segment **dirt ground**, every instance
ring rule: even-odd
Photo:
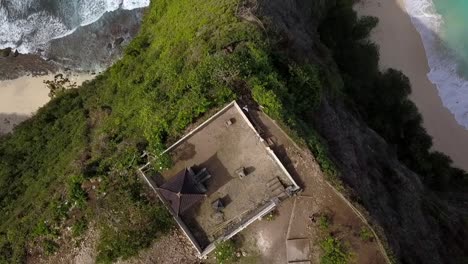
[[[287,239],[310,238],[311,263],[319,263],[321,254],[320,241],[328,232],[341,241],[352,255],[353,263],[387,263],[375,239],[363,240],[360,236],[361,229],[365,228],[365,224],[351,208],[326,182],[319,166],[309,151],[299,149],[274,122],[261,112],[257,117],[263,127],[265,135],[271,137],[277,146],[275,151],[293,177],[297,177],[296,181],[300,183],[304,190],[299,196],[282,204],[278,211],[278,215],[272,222],[260,221],[247,228],[243,233],[246,243],[247,247],[255,246],[259,253],[259,263],[287,263],[285,243]],[[326,215],[329,219],[329,227],[324,231],[316,222],[312,221],[318,215]]]

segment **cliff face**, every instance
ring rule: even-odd
[[[464,238],[466,234],[463,219],[460,213],[461,208],[453,208],[445,202],[429,192],[420,181],[419,176],[410,170],[400,162],[390,146],[376,133],[371,129],[354,113],[344,105],[343,100],[326,96],[310,121],[325,140],[333,159],[340,171],[340,178],[350,190],[354,200],[362,205],[368,212],[373,222],[382,228],[387,241],[397,260],[403,263],[460,263],[468,248]],[[320,42],[320,37],[316,30],[320,21],[330,6],[334,5],[335,1],[290,1],[275,0],[271,1],[260,1],[257,11],[258,16],[272,29],[284,38],[279,45],[289,57],[302,62],[314,62],[324,65],[336,75],[336,68],[326,49]]]
[[[282,39],[278,46],[283,49],[289,56],[299,61],[306,62],[323,62],[324,58],[322,52],[325,52],[319,40],[318,35],[316,30],[322,17],[326,14],[328,7],[335,5],[335,0],[325,0],[303,1],[289,0],[285,1],[277,0],[267,1],[259,0],[256,6],[256,12],[262,19],[268,28],[280,34]]]
[[[386,142],[377,134],[349,112],[340,102],[324,100],[316,116],[315,125],[328,144],[330,151],[341,170],[341,179],[352,190],[356,200],[365,207],[376,224],[382,227],[387,240],[396,257],[403,263],[459,263],[455,257],[463,255],[466,245],[463,239],[464,235],[463,221],[456,208],[450,209],[447,205],[425,189],[418,176],[401,163]]]

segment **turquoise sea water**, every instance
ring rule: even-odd
[[[427,77],[437,86],[439,95],[445,107],[449,109],[454,116],[458,123],[468,129],[468,0],[405,0],[406,7],[407,11],[411,18],[414,25],[420,34],[422,38],[430,69]]]
[[[468,0],[433,0],[436,11],[442,16],[444,22],[441,26],[441,38],[452,51],[461,65],[459,65],[459,72],[465,76],[468,76],[468,71],[466,65],[468,65]]]

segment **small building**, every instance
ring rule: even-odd
[[[151,163],[140,168],[140,172],[169,210],[179,226],[197,250],[200,257],[204,257],[214,249],[216,244],[230,238],[258,219],[266,215],[300,189],[295,181],[272,150],[258,132],[262,130],[257,122],[251,122],[244,110],[234,101],[212,116],[163,152],[169,155],[173,162],[173,167],[163,172],[160,176],[162,184],[157,185],[154,180],[145,175],[145,170]]]

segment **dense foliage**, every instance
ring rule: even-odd
[[[352,8],[353,0],[339,0],[335,6],[329,12],[319,29],[322,40],[331,50],[344,81],[344,89],[352,103],[371,128],[375,130],[393,146],[400,160],[419,175],[425,184],[435,191],[464,190],[468,189],[468,175],[463,171],[453,167],[451,159],[443,153],[432,151],[432,139],[426,132],[422,125],[422,118],[413,102],[408,99],[411,89],[408,78],[399,71],[392,69],[380,73],[378,66],[379,55],[377,46],[368,40],[369,33],[377,24],[377,19],[372,17],[358,17]]]
[[[99,236],[97,261],[106,263],[135,255],[139,249],[149,246],[153,240],[169,230],[172,224],[169,215],[139,180],[135,168],[144,161],[139,158],[143,150],[156,154],[163,150],[167,142],[179,137],[187,126],[210,109],[217,108],[236,98],[252,102],[254,98],[271,115],[298,132],[317,153],[325,168],[332,172],[332,165],[328,162],[326,152],[315,133],[301,118],[311,116],[321,97],[321,82],[318,68],[311,65],[299,66],[286,59],[280,61],[270,48],[264,32],[261,28],[236,16],[239,3],[233,0],[177,1],[154,0],[147,11],[140,33],[127,48],[124,57],[103,74],[79,88],[60,92],[31,119],[17,127],[13,134],[3,137],[0,141],[0,263],[23,263],[29,255],[52,254],[73,238],[77,243],[89,227]]]

